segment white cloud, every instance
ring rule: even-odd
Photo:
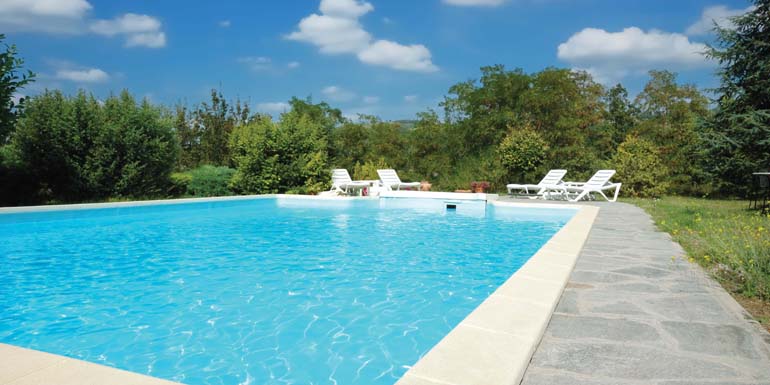
[[[417,101],[418,97],[418,95],[408,95],[404,96],[404,101],[408,103],[413,103]]]
[[[333,86],[328,86],[321,90],[322,94],[332,101],[339,102],[345,102],[353,100],[357,95],[353,92],[337,86],[331,85]]]
[[[370,33],[366,31],[359,21],[360,17],[374,10],[373,6],[368,2],[357,0],[321,0],[319,8],[321,14],[312,14],[304,18],[299,22],[298,29],[285,37],[290,40],[300,41],[316,45],[323,54],[355,54],[359,60],[367,64],[383,66],[398,70],[424,72],[432,72],[439,69],[431,62],[431,52],[423,45],[403,45],[396,42],[385,40],[374,40]]]
[[[100,83],[109,80],[110,76],[103,70],[96,68],[91,68],[87,69],[60,69],[56,71],[55,78],[79,83]]]
[[[229,20],[222,20],[218,22],[218,25],[223,28],[229,28],[231,25],[231,21]]]
[[[263,57],[242,57],[237,59],[238,62],[245,65],[251,69],[251,70],[258,71],[270,69],[272,65],[272,60],[267,57]]]
[[[620,32],[608,32],[601,29],[587,28],[573,35],[558,47],[558,58],[571,64],[578,69],[583,69],[593,74],[598,81],[607,83],[617,81],[630,74],[642,73],[655,68],[688,69],[707,67],[711,64],[702,53],[706,51],[706,45],[690,41],[688,37],[682,34],[652,30],[647,32],[635,27],[629,27]]]
[[[124,36],[126,40],[125,46],[129,47],[142,46],[152,48],[157,48],[164,47],[166,43],[166,38],[165,33],[161,30],[162,24],[157,18],[147,15],[143,15],[130,13],[126,13],[113,19],[94,21],[90,26],[90,30],[97,34],[110,37],[115,36]]]
[[[706,7],[703,11],[700,19],[696,22],[687,28],[686,33],[691,36],[704,35],[711,33],[715,25],[715,24],[722,28],[730,29],[735,28],[730,18],[744,14],[754,9],[754,5],[744,9],[730,9],[723,5],[718,5],[716,6]]]
[[[296,61],[292,61],[287,64],[287,67],[290,69],[295,69],[300,67],[301,65],[300,63]]]
[[[364,50],[358,53],[358,58],[364,63],[388,67],[400,70],[423,72],[434,72],[439,69],[432,63],[430,51],[423,45],[411,45],[407,46],[394,42],[386,40],[378,40]]]
[[[277,114],[282,113],[287,111],[291,108],[289,104],[284,102],[265,102],[263,103],[258,103],[256,106],[257,111],[272,114]]]
[[[0,0],[0,30],[9,31],[41,32],[54,33],[76,33],[80,32],[83,20],[92,8],[91,4],[85,0]]]
[[[367,47],[371,39],[371,35],[365,31],[359,22],[355,19],[351,19],[313,14],[299,21],[299,30],[287,35],[287,39],[306,42],[319,46],[320,52],[328,54],[355,53]]]
[[[456,6],[483,6],[492,7],[502,5],[506,0],[442,0],[446,4]]]
[[[380,100],[380,98],[376,96],[364,96],[363,101],[366,104],[377,104]]]
[[[356,19],[375,9],[369,2],[360,2],[357,0],[322,0],[318,9],[324,14],[329,16]]]

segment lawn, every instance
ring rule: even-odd
[[[669,233],[687,252],[689,261],[700,264],[718,280],[760,322],[770,331],[770,215],[763,215],[757,210],[748,210],[748,203],[744,201],[703,199],[676,197],[667,197],[662,199],[650,200],[635,199],[630,201],[646,210],[653,218],[658,228]]]

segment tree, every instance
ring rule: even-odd
[[[68,97],[57,91],[48,91],[29,100],[24,114],[19,120],[10,146],[18,163],[30,176],[39,200],[45,202],[50,200],[68,202],[99,199],[110,197],[143,197],[164,195],[168,187],[170,173],[176,163],[177,143],[172,128],[171,118],[165,115],[162,109],[150,105],[147,101],[137,104],[133,97],[125,91],[104,101],[103,105],[92,96],[82,91],[73,97]]]
[[[639,136],[650,141],[660,149],[661,156],[670,169],[669,180],[674,193],[685,194],[706,193],[707,189],[703,187],[707,180],[699,166],[698,157],[701,141],[699,133],[702,121],[708,117],[708,100],[694,85],[679,85],[676,81],[676,74],[668,71],[650,71],[650,79],[642,91],[636,98],[635,103],[640,119],[634,130]]]
[[[704,137],[706,143],[704,161],[706,169],[717,177],[719,189],[723,192],[745,194],[751,184],[751,173],[770,168],[770,50],[767,45],[770,40],[770,0],[755,0],[753,10],[732,19],[733,28],[715,27],[717,38],[716,44],[709,49],[708,56],[719,61],[721,68],[719,72],[721,83],[717,90],[718,94],[716,113],[706,122]]]
[[[220,166],[231,166],[231,157],[229,151],[229,136],[235,126],[247,123],[252,117],[248,107],[237,100],[234,105],[229,104],[221,92],[212,88],[209,103],[203,102],[193,110],[189,119],[189,128],[180,129],[179,118],[177,118],[177,132],[185,135],[180,137],[183,151],[182,159],[184,160],[183,167],[192,168],[202,164],[208,164]]]
[[[498,146],[497,152],[501,166],[505,169],[508,180],[529,180],[538,169],[543,165],[548,149],[548,145],[538,132],[527,125],[520,127],[514,127]]]
[[[35,79],[35,74],[31,71],[22,72],[24,61],[18,55],[16,46],[3,43],[6,35],[0,34],[0,42],[4,47],[4,51],[0,52],[0,146],[6,143],[11,132],[13,131],[15,122],[18,116],[20,108],[23,104],[24,98],[18,98],[17,92]]]
[[[668,192],[668,185],[667,178],[668,169],[662,158],[658,147],[652,142],[630,134],[624,142],[620,144],[611,162],[617,171],[616,179],[623,184],[624,193],[634,197],[658,197]]]

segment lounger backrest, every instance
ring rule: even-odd
[[[612,177],[616,172],[615,170],[600,170],[592,176],[585,184],[585,187],[591,187],[598,188],[602,187],[607,184]]]
[[[334,169],[332,172],[332,183],[333,185],[337,185],[344,184],[352,182],[352,179],[346,169]]]
[[[557,169],[551,169],[547,174],[539,183],[538,185],[542,186],[549,185],[555,185],[560,183],[567,172],[567,170]]]
[[[383,169],[381,170],[376,170],[379,176],[381,181],[386,185],[396,185],[401,183],[401,181],[397,174],[395,170],[391,169]]]

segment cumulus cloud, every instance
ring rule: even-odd
[[[272,114],[277,114],[285,112],[290,109],[290,105],[285,102],[266,102],[262,103],[258,103],[256,106],[257,111]]]
[[[93,6],[86,0],[0,0],[0,30],[8,31],[81,34],[90,32],[96,34],[110,37],[118,35],[125,37],[125,46],[130,47],[140,46],[154,48],[164,47],[166,43],[166,36],[162,29],[162,24],[158,19],[151,16],[129,13],[107,20],[92,20],[87,17]]]
[[[702,13],[701,18],[696,22],[688,27],[686,31],[687,34],[692,36],[705,35],[711,33],[715,25],[717,25],[722,28],[729,29],[735,28],[730,18],[744,14],[754,9],[754,5],[744,9],[731,9],[723,5],[718,5],[705,8]]]
[[[300,67],[301,65],[300,63],[296,61],[292,61],[287,64],[287,67],[290,69],[295,69]]]
[[[218,25],[223,28],[229,28],[231,25],[231,21],[229,20],[222,20],[218,22]]]
[[[363,101],[366,104],[377,104],[380,100],[380,98],[376,96],[364,96]]]
[[[443,0],[443,3],[450,5],[457,6],[464,6],[468,7],[477,6],[481,6],[492,7],[502,5],[506,0]]]
[[[404,101],[408,103],[413,103],[417,101],[418,97],[418,95],[408,95],[404,96]]]
[[[576,68],[585,70],[591,73],[601,82],[607,83],[617,81],[630,74],[641,73],[657,68],[688,69],[707,67],[710,63],[703,54],[707,48],[704,44],[690,41],[686,35],[653,30],[645,31],[635,27],[631,27],[619,32],[609,32],[602,29],[587,28],[573,35],[565,42],[558,46],[558,58],[571,64]]]
[[[110,37],[115,36],[121,36],[125,37],[125,45],[129,47],[142,46],[152,48],[157,48],[164,47],[166,43],[166,38],[165,33],[161,30],[162,24],[157,18],[146,15],[128,13],[112,19],[106,20],[97,20],[90,25],[90,30],[97,34]]]
[[[430,51],[423,45],[403,45],[396,42],[385,40],[375,40],[369,32],[365,30],[359,19],[375,9],[369,2],[357,0],[321,0],[319,8],[321,14],[311,14],[300,21],[297,30],[285,37],[290,40],[305,42],[317,46],[323,54],[355,54],[361,62],[368,64],[387,67],[398,70],[422,72],[432,72],[439,69],[432,62]]]
[[[103,70],[96,68],[89,68],[85,69],[60,69],[56,71],[55,76],[56,79],[65,80],[80,83],[100,83],[109,80],[110,76]]]
[[[322,94],[332,101],[339,102],[345,102],[353,100],[357,95],[353,92],[345,89],[341,87],[332,85],[333,86],[328,86],[321,90]]]
[[[82,23],[87,14],[92,8],[91,4],[85,0],[0,0],[0,29],[6,31],[42,32],[55,33],[77,33],[81,31]]]
[[[439,69],[432,63],[430,51],[423,45],[411,45],[407,46],[386,40],[378,40],[362,51],[358,53],[358,58],[363,62],[369,64],[384,66],[400,70],[427,72],[434,72]]]

